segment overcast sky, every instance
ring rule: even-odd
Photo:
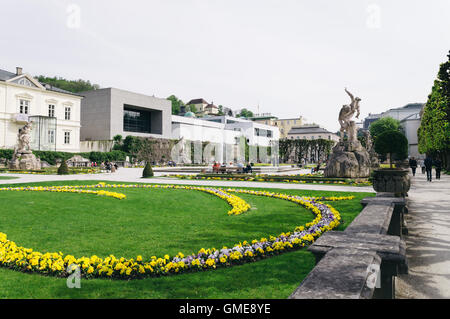
[[[444,62],[450,48],[450,0],[421,1],[407,0],[366,1],[362,0],[158,0],[137,1],[87,0],[10,0],[1,2],[0,68],[15,72],[15,66],[22,66],[26,73],[89,80],[103,87],[114,87],[164,98],[174,94],[186,102],[193,98],[202,98],[234,109],[247,108],[255,112],[269,112],[281,118],[303,117],[334,131],[338,129],[337,117],[341,106],[349,102],[344,86],[361,98],[361,120],[369,113],[377,113],[412,102],[425,102],[437,73],[439,64]]]

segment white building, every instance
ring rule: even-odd
[[[287,135],[287,139],[305,139],[309,140],[320,139],[331,140],[336,143],[339,141],[339,137],[337,134],[330,132],[324,128],[323,128],[318,125],[303,125],[305,126],[292,127]]]
[[[418,151],[418,140],[417,131],[420,125],[421,120],[420,113],[423,108],[425,104],[423,103],[411,103],[402,107],[394,108],[388,110],[379,114],[369,114],[369,116],[365,118],[364,123],[364,129],[369,129],[371,123],[381,118],[391,117],[399,121],[402,129],[404,133],[408,140],[409,148],[408,156],[418,158],[423,157]]]
[[[410,157],[421,158],[425,158],[425,156],[420,154],[418,148],[418,135],[417,133],[421,123],[421,118],[420,113],[414,113],[400,121],[400,125],[405,135],[408,140],[408,154]]]
[[[250,152],[254,152],[257,146],[277,148],[277,143],[279,139],[279,128],[262,124],[247,120],[228,116],[216,116],[201,118],[196,118],[191,116],[187,113],[188,116],[180,116],[172,115],[172,139],[179,139],[183,138],[186,141],[195,141],[210,144],[207,148],[208,154],[203,156],[202,161],[207,162],[219,161],[220,162],[227,162],[234,161],[235,156],[243,156],[242,152],[238,150],[241,146],[241,143],[246,143],[241,139],[245,139],[248,144],[251,148]],[[278,157],[270,157],[266,162],[278,163]],[[277,154],[277,149],[273,154]]]
[[[22,73],[22,68],[18,67],[14,73],[0,69],[0,148],[13,150],[17,143],[18,130],[23,127],[27,121],[33,121],[32,139],[31,148],[35,150],[47,150],[73,152],[79,152],[80,148],[80,103],[82,96],[40,83],[30,75]]]

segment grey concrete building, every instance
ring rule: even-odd
[[[84,98],[81,103],[81,130],[80,135],[81,141],[110,140],[119,133],[124,138],[129,135],[145,137],[166,138],[171,138],[171,101],[162,98],[158,98],[115,88],[105,88],[80,93]]]

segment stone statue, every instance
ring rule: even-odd
[[[371,160],[369,153],[361,144],[357,138],[357,133],[358,129],[355,122],[352,119],[356,112],[356,118],[359,118],[360,112],[360,106],[359,104],[361,100],[359,97],[354,97],[345,87],[345,92],[350,96],[351,102],[349,105],[343,105],[339,113],[338,121],[341,127],[340,130],[340,141],[333,149],[324,172],[325,177],[350,178],[366,178],[370,176]],[[347,135],[347,140],[344,140],[345,132]]]
[[[372,138],[369,130],[365,130],[367,131],[364,131],[364,135],[365,145],[366,150],[370,152],[372,150],[373,146]]]
[[[28,122],[25,126],[19,130],[18,137],[18,145],[15,149],[12,159],[9,163],[9,169],[33,170],[37,170],[41,169],[41,162],[32,152],[30,145],[31,140],[32,122]]]
[[[345,92],[350,96],[351,100],[350,105],[343,105],[340,111],[339,116],[339,122],[341,127],[340,130],[340,141],[342,142],[344,139],[344,133],[347,133],[348,139],[351,142],[357,140],[357,128],[354,121],[350,121],[354,115],[357,111],[356,118],[359,118],[360,113],[360,109],[359,102],[362,100],[358,97],[355,98],[345,87]]]
[[[28,122],[23,128],[19,130],[18,141],[18,149],[17,151],[21,152],[25,151],[29,151],[31,150],[30,145],[31,137],[32,123],[34,122]]]
[[[371,164],[372,168],[377,168],[379,167],[379,163],[378,154],[375,152],[372,138],[369,130],[365,130],[367,131],[364,131],[364,136],[366,147],[365,147],[368,152],[370,156]]]

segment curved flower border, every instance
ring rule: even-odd
[[[168,255],[159,258],[152,256],[150,260],[144,261],[141,255],[134,259],[118,258],[112,255],[105,258],[100,258],[96,256],[76,258],[71,255],[65,255],[61,252],[57,253],[42,253],[34,251],[30,248],[24,248],[7,239],[7,234],[0,233],[0,265],[16,270],[65,277],[69,275],[68,267],[73,269],[74,265],[79,267],[81,275],[86,278],[97,278],[134,279],[148,277],[154,277],[192,271],[200,271],[236,265],[255,261],[288,251],[301,248],[310,244],[324,232],[335,228],[342,222],[339,212],[329,205],[323,203],[312,197],[303,197],[271,192],[234,189],[209,188],[177,185],[151,185],[147,184],[131,185],[125,184],[121,185],[100,183],[96,185],[39,187],[5,188],[0,190],[45,191],[55,191],[79,193],[88,193],[117,198],[117,194],[126,195],[107,191],[90,191],[85,188],[159,188],[192,189],[204,191],[226,199],[233,206],[238,199],[244,201],[229,192],[243,193],[282,199],[296,203],[312,211],[316,216],[313,221],[303,226],[298,226],[291,232],[283,233],[276,237],[272,236],[258,240],[240,242],[232,247],[201,249],[195,254],[184,256],[181,252],[172,258]],[[354,197],[326,197],[320,199],[333,201],[350,199]]]

